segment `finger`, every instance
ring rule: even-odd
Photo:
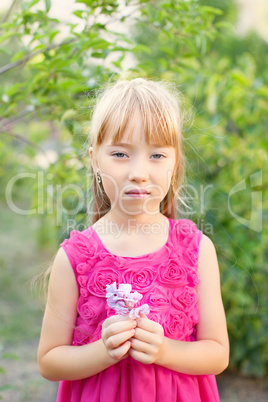
[[[106,319],[103,323],[103,327],[106,328],[110,325],[117,322],[126,321],[133,321],[135,320],[131,320],[128,316],[118,315],[114,315]]]
[[[149,364],[153,363],[153,360],[151,356],[144,353],[131,348],[129,350],[129,355],[134,359],[144,364]]]
[[[147,318],[148,320],[148,318],[145,314],[141,313],[140,312],[140,317],[143,318]]]
[[[133,338],[131,340],[131,348],[139,352],[145,353],[146,354],[151,355],[154,353],[155,349],[151,344],[144,342],[141,341],[137,339]]]
[[[151,332],[157,332],[157,327],[158,329],[159,324],[147,318],[141,317],[136,320],[137,324],[137,327],[145,330]]]
[[[105,335],[107,338],[120,333],[126,331],[133,329],[136,327],[136,322],[133,320],[124,320],[126,321],[115,322],[110,325],[106,328],[104,328],[104,331]]]
[[[110,356],[115,359],[118,360],[122,359],[129,351],[131,346],[131,343],[128,341],[126,342],[118,347],[119,348],[114,349],[111,351],[110,352]]]
[[[152,339],[153,333],[148,331],[144,330],[143,329],[138,327],[138,328],[135,329],[135,335],[132,337],[139,340],[143,342],[150,343],[152,343]]]
[[[125,331],[107,338],[106,340],[106,344],[107,348],[112,349],[118,348],[121,345],[130,339],[135,334],[135,330],[134,329],[130,329],[132,330]]]

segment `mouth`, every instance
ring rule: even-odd
[[[148,191],[139,189],[132,189],[134,190],[129,190],[131,191],[126,192],[126,196],[127,195],[132,198],[144,198],[150,194]]]
[[[140,190],[135,189],[131,190],[125,193],[129,195],[130,194],[143,195],[141,194],[145,195],[148,195],[149,193],[149,192],[145,190]]]

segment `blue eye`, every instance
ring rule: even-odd
[[[155,159],[161,159],[163,158],[160,158],[165,156],[161,154],[155,154],[152,156],[157,156],[157,157],[157,158],[153,158]],[[159,158],[158,157],[158,155],[159,157]]]
[[[121,159],[125,156],[128,156],[125,153],[121,152],[116,152],[111,155],[118,157],[117,158]],[[165,157],[164,155],[160,154],[156,154],[152,155],[153,157],[153,159],[161,159]]]
[[[121,152],[117,152],[113,154],[111,154],[117,156],[118,158],[118,155],[126,155],[126,154]],[[121,158],[120,156],[119,158]]]

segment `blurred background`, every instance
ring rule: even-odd
[[[217,378],[222,401],[268,401],[267,369],[268,365],[267,226],[267,198],[268,56],[268,2],[264,0],[153,0],[51,0],[6,0],[0,4],[0,193],[1,240],[0,245],[0,399],[7,401],[54,401],[58,385],[41,378],[37,370],[36,353],[44,306],[44,298],[38,281],[33,284],[32,279],[49,267],[61,241],[74,229],[83,230],[90,217],[91,198],[89,161],[87,155],[91,113],[98,91],[105,83],[114,81],[123,74],[133,78],[138,76],[172,82],[182,94],[180,103],[184,119],[184,145],[187,161],[187,179],[185,183],[185,202],[192,208],[181,211],[181,216],[194,220],[200,229],[212,239],[217,251],[221,273],[222,293],[226,311],[231,348],[229,369]]]

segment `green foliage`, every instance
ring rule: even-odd
[[[268,105],[267,44],[252,34],[243,39],[237,39],[233,25],[237,14],[235,3],[230,0],[220,1],[125,0],[125,5],[138,7],[140,15],[128,8],[121,14],[118,0],[77,0],[77,9],[73,12],[77,22],[68,24],[68,32],[62,34],[60,22],[49,16],[51,1],[36,1],[29,2],[23,1],[21,9],[1,25],[0,59],[3,66],[0,70],[0,133],[2,137],[0,156],[3,162],[0,173],[5,188],[15,174],[25,171],[35,174],[38,180],[33,180],[29,194],[33,207],[40,216],[40,243],[49,243],[52,225],[58,228],[61,239],[66,236],[67,220],[74,219],[76,227],[84,223],[89,199],[90,176],[88,172],[87,145],[91,108],[95,100],[96,92],[103,83],[116,79],[123,71],[125,56],[129,51],[136,59],[136,66],[131,69],[132,76],[152,77],[174,82],[181,88],[187,102],[193,106],[194,120],[185,125],[184,144],[188,162],[188,184],[198,190],[198,196],[188,217],[197,221],[200,227],[215,243],[220,262],[223,298],[226,310],[231,346],[231,367],[244,373],[259,376],[267,374],[268,356],[266,336],[268,327],[267,316],[268,297],[265,288],[267,281],[266,261],[267,227],[261,228],[259,217],[265,218],[267,207],[266,187],[263,182],[268,163],[266,134]],[[123,22],[131,27],[126,34],[110,29],[110,24]],[[53,160],[49,159],[47,151],[51,138],[57,155]],[[237,183],[244,183],[244,188],[229,196]],[[38,162],[42,156],[46,164]]]

